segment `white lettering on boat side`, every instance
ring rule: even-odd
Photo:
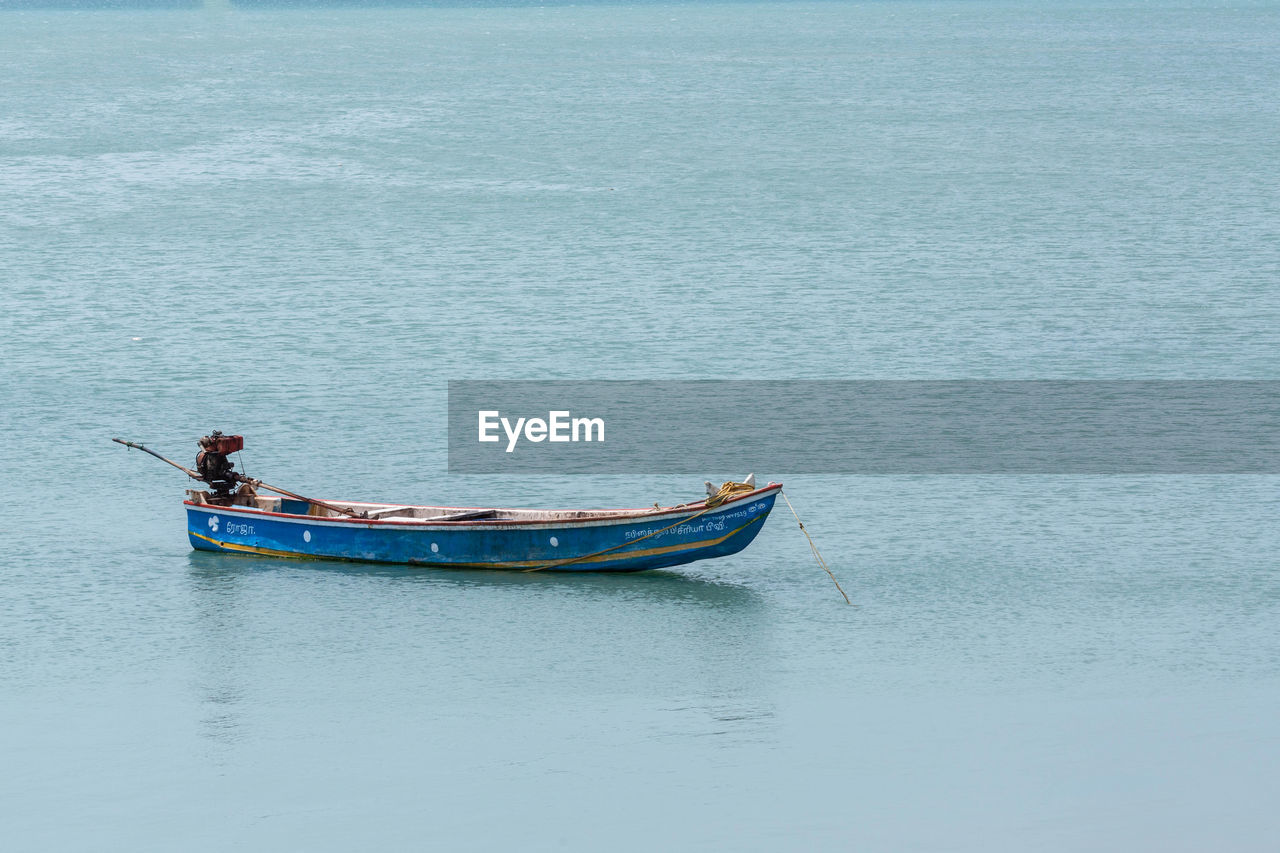
[[[736,520],[747,518],[756,514],[761,510],[761,503],[754,503],[749,506],[731,512],[720,514],[696,524],[682,524],[657,534],[663,528],[657,527],[629,530],[624,533],[624,537],[627,541],[656,534],[654,538],[661,539],[671,535],[685,535],[704,532],[723,532],[727,527],[727,523]]]

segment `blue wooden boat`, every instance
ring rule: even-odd
[[[199,439],[195,469],[187,468],[141,445],[118,438],[113,441],[149,454],[205,483],[208,489],[187,491],[188,539],[197,550],[274,556],[412,564],[432,567],[540,571],[643,571],[732,554],[744,549],[758,533],[783,486],[776,483],[756,489],[753,475],[744,483],[727,482],[718,491],[707,482],[708,496],[702,501],[666,507],[606,510],[550,510],[471,508],[315,500],[237,473],[228,455],[243,449],[243,437],[215,432]],[[259,488],[274,492],[273,496],[259,495]]]
[[[733,554],[745,548],[758,534],[782,486],[772,483],[761,488],[738,487],[716,504],[715,498],[679,506],[607,510],[538,510],[399,505],[343,501],[320,501],[256,495],[251,490],[236,497],[232,505],[218,505],[208,492],[190,490],[186,505],[190,543],[198,550],[277,556],[412,564],[426,567],[539,571],[643,571]]]

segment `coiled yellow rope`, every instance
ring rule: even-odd
[[[737,495],[746,493],[755,490],[756,487],[746,483],[726,481],[715,494],[708,497],[705,502],[706,507],[711,508],[718,506],[728,500]]]

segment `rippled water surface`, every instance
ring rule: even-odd
[[[642,505],[696,498],[702,477],[459,477],[445,474],[445,381],[452,378],[1280,378],[1280,111],[1280,11],[1273,4],[1219,7],[884,2],[403,9],[0,12],[0,492],[11,509],[0,522],[0,822],[6,850],[387,849],[1271,850],[1280,827],[1271,799],[1280,778],[1280,477],[794,477],[757,458],[705,477],[781,479],[858,608],[845,606],[788,515],[776,514],[742,555],[644,575],[571,577],[441,572],[193,554],[184,536],[180,473],[107,441],[123,434],[189,461],[196,437],[214,427],[246,434],[249,472],[321,496],[481,505]]]

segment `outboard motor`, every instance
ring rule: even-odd
[[[228,501],[233,497],[240,476],[233,471],[234,463],[227,458],[227,454],[243,450],[243,436],[237,435],[226,436],[219,431],[213,431],[210,435],[199,438],[198,443],[201,449],[196,458],[196,470],[204,481],[210,485],[216,499]]]

